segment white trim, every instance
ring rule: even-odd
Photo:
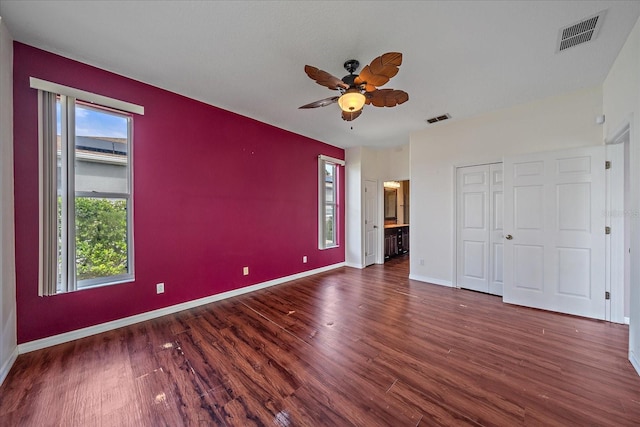
[[[627,316],[625,316],[623,320],[624,324],[629,325],[630,322],[630,318]]]
[[[612,167],[606,174],[606,225],[611,227],[611,234],[606,237],[606,258],[605,262],[606,286],[605,290],[611,292],[611,299],[606,301],[606,312],[605,320],[616,323],[629,322],[629,318],[624,316],[625,297],[627,260],[628,253],[625,244],[629,232],[627,220],[624,216],[625,209],[625,203],[629,203],[628,196],[625,192],[626,181],[629,171],[625,171],[625,166],[629,166],[626,150],[630,145],[631,116],[627,116],[623,122],[604,141],[606,149],[606,160],[611,161]]]
[[[332,157],[324,155],[320,154],[322,155],[318,155],[318,157],[320,160],[332,163],[334,163],[341,166],[345,166],[345,161]]]
[[[124,111],[141,115],[144,115],[144,107],[136,104],[96,94],[86,91],[39,79],[34,77],[30,77],[30,86],[31,88],[45,91],[76,98],[81,100]]]
[[[17,346],[16,346],[10,356],[0,368],[0,385],[3,383],[16,360],[18,355],[19,355],[19,350]]]
[[[354,263],[345,263],[345,266],[348,267],[358,269],[364,269],[365,267],[366,266],[356,264]]]
[[[458,205],[457,201],[458,193],[458,185],[457,174],[458,168],[469,166],[459,166],[453,165],[451,171],[452,175],[451,177],[453,185],[453,196],[451,201],[453,215],[452,240],[451,251],[450,255],[452,260],[452,270],[451,275],[452,279],[451,283],[451,287],[459,287],[458,282],[457,269],[458,265],[457,254],[457,249],[458,229],[457,225]]]
[[[632,351],[630,351],[629,354],[629,360],[634,368],[638,374],[639,376],[640,374],[640,360],[637,359]]]
[[[326,213],[325,200],[326,195],[324,171],[325,167],[323,156],[319,154],[318,159],[318,168],[317,172],[318,186],[318,248],[321,250],[327,249],[325,233],[325,217]],[[334,210],[334,226],[335,224],[335,208]],[[335,178],[334,180],[334,190],[335,188]]]
[[[455,173],[455,169],[474,166],[488,165],[495,164],[503,163],[503,158],[500,158],[492,161],[476,162],[472,161],[456,163],[453,165],[454,171]]]
[[[633,114],[628,114],[621,122],[604,140],[604,144],[610,144],[614,143],[622,137],[625,133],[630,131],[632,124]]]
[[[376,207],[376,223],[380,225],[377,230],[377,239],[378,245],[376,263],[382,265],[385,263],[384,231],[384,189],[382,180],[378,180],[368,179],[372,181],[376,181],[377,206]],[[413,241],[411,235],[412,228],[410,226],[409,231],[410,234],[409,241]],[[363,240],[363,254],[364,252],[365,243]],[[410,191],[411,193],[413,187],[410,185]],[[362,207],[363,214],[364,219],[364,209]],[[410,201],[412,196],[410,192]]]
[[[409,277],[410,280],[415,280],[428,283],[431,284],[448,287],[454,287],[451,281],[449,280],[438,279],[424,276],[420,275],[410,274]]]
[[[342,208],[338,199],[339,196],[338,187],[339,182],[344,179],[343,175],[346,175],[344,168],[340,173],[338,166],[344,166],[344,161],[339,160],[328,156],[318,155],[318,250],[324,250],[339,247],[340,245],[338,226],[338,213]],[[333,241],[327,246],[326,233],[326,207],[333,204]],[[325,173],[327,164],[332,165],[333,173],[333,180],[332,184],[333,192],[333,203],[328,203],[326,199],[326,181]],[[343,240],[346,240],[346,236],[343,236]]]
[[[145,321],[204,305],[225,299],[241,295],[302,278],[346,266],[344,262],[338,263],[264,282],[229,291],[159,309],[124,318],[88,327],[52,336],[20,344],[17,349],[20,355],[26,353],[82,338]]]
[[[608,144],[605,146],[606,152],[606,160],[611,162],[612,167],[605,172],[606,203],[605,208],[605,225],[611,227],[611,233],[605,237],[605,291],[610,292],[611,298],[605,301],[605,320],[622,324],[624,315],[625,259],[624,247],[625,239],[625,219],[623,215],[625,207],[624,180],[625,173],[624,144]]]

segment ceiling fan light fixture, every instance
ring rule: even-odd
[[[338,103],[343,112],[353,112],[358,111],[363,108],[366,99],[364,95],[357,89],[353,88],[344,93],[338,100]]]
[[[370,65],[365,66],[359,74],[354,74],[360,63],[356,60],[347,60],[344,65],[349,74],[340,79],[327,72],[306,64],[304,68],[306,75],[320,85],[332,90],[338,90],[340,95],[313,102],[299,107],[301,109],[323,107],[337,102],[341,110],[341,116],[344,121],[353,121],[361,115],[365,104],[377,107],[394,107],[408,101],[409,97],[407,93],[401,90],[388,89],[379,89],[378,86],[382,86],[398,73],[398,68],[402,63],[402,53],[396,52],[388,52],[372,60]]]

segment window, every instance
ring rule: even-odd
[[[339,173],[338,166],[344,166],[344,161],[326,156],[320,155],[318,160],[319,166],[319,249],[325,249],[338,246],[338,242],[337,235],[338,225],[337,221],[339,217],[338,193]]]
[[[129,160],[131,127],[131,115],[101,107],[97,107],[69,97],[59,96],[57,100],[57,140],[60,146],[57,152],[57,191],[58,257],[57,292],[65,292],[95,285],[130,280],[132,276],[130,247],[131,225],[129,213],[131,209],[130,184],[130,164]]]
[[[98,286],[125,282],[133,280],[132,197],[131,186],[132,168],[131,155],[133,114],[114,108],[111,104],[120,106],[126,103],[63,87],[61,92],[39,91],[39,132],[41,165],[40,182],[41,204],[40,244],[41,248],[40,295],[51,295]],[[101,104],[85,101],[74,95],[98,97]]]

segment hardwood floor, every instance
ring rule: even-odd
[[[402,258],[361,270],[345,268],[35,352],[20,355],[0,391],[0,426],[179,426],[183,425],[274,426],[344,426],[525,425],[636,426],[640,424],[640,378],[627,360],[628,327],[503,304],[498,297],[408,280],[408,260]]]

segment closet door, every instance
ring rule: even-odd
[[[493,294],[502,295],[502,250],[503,246],[502,219],[503,194],[502,189],[502,164],[489,164],[457,168],[456,180],[456,207],[456,245],[457,287]]]

